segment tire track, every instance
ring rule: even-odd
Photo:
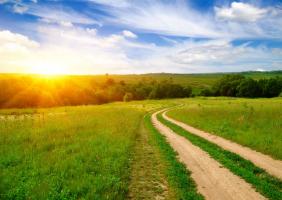
[[[195,128],[184,123],[171,118],[165,114],[169,111],[165,111],[162,115],[164,119],[165,119],[179,126],[184,129],[190,133],[201,137],[212,143],[216,144],[222,148],[229,151],[237,154],[246,159],[251,161],[252,162],[257,166],[265,170],[270,174],[282,180],[282,161],[273,159],[269,156],[253,150],[249,148],[236,143],[215,135]]]
[[[160,133],[166,136],[167,140],[177,153],[178,153],[180,161],[182,161],[192,173],[192,177],[196,183],[198,191],[207,199],[214,200],[226,200],[224,199],[236,200],[267,199],[257,192],[255,190],[252,186],[239,177],[235,175],[227,169],[223,167],[216,161],[209,156],[206,152],[195,146],[189,141],[185,138],[175,133],[170,129],[157,120],[157,114],[164,111],[164,110],[157,112],[153,114],[151,119],[153,124]]]

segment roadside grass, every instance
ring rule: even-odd
[[[175,119],[201,129],[220,136],[258,151],[271,156],[277,159],[282,159],[282,98],[262,99],[252,99],[230,98],[197,98],[193,99],[186,99],[183,107],[170,111],[166,114]]]
[[[125,199],[127,195],[130,175],[130,159],[139,125],[145,112],[144,108],[134,108],[134,106],[125,104],[115,105],[110,104],[101,106],[86,106],[44,109],[45,115],[36,115],[22,118],[4,119],[0,119],[0,199]]]
[[[247,182],[253,185],[256,190],[268,198],[274,200],[278,200],[282,199],[282,181],[272,176],[267,173],[262,169],[257,167],[249,161],[244,159],[238,155],[234,153],[225,150],[221,148],[217,145],[210,142],[198,136],[192,134],[188,132],[182,128],[166,120],[159,114],[157,117],[161,122],[170,128],[176,133],[186,138],[195,145],[198,146],[209,154],[213,158],[223,165],[225,167],[235,174],[243,178]]]
[[[197,200],[204,199],[197,191],[196,186],[194,182],[190,176],[191,174],[186,168],[184,164],[179,162],[177,158],[177,154],[167,142],[164,136],[160,134],[152,124],[151,119],[151,115],[147,114],[145,117],[145,123],[146,127],[150,132],[152,135],[154,141],[156,141],[164,160],[166,161],[166,167],[165,172],[167,179],[169,187],[173,192],[174,190],[175,198],[176,199],[188,199],[190,200],[195,199]]]
[[[145,127],[144,120],[141,121],[140,127],[136,136],[134,149],[132,153],[131,167],[131,171],[129,189],[128,199],[132,199],[136,200],[141,199],[175,199],[174,193],[168,186],[165,174],[166,165],[166,161],[162,157],[159,149],[156,142],[153,137],[149,130]]]
[[[157,145],[150,133],[142,122],[144,114],[152,110],[176,104],[171,100],[155,101],[147,101],[136,101],[125,103],[114,103],[96,106],[85,106],[27,109],[10,109],[0,110],[0,199],[100,199],[123,199],[130,198],[130,194],[135,199],[146,197],[153,199],[157,197],[168,199],[174,199],[174,193],[167,184],[165,173],[166,161],[162,159]],[[140,170],[140,174],[133,174],[141,168],[146,171]],[[142,189],[142,193],[138,189]]]

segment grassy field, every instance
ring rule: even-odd
[[[154,130],[148,119],[144,122],[144,116],[148,111],[175,104],[171,101],[142,101],[144,102],[118,103],[96,106],[61,107],[46,109],[22,109],[0,110],[0,199],[127,199],[153,199],[157,197],[163,199],[180,199],[177,197],[193,197],[193,199],[201,199],[201,196],[197,194],[194,183],[185,167],[177,161],[177,156],[161,135]],[[187,186],[191,189],[189,193],[185,193]]]
[[[130,177],[130,162],[137,132],[146,109],[150,109],[159,105],[150,105],[146,106],[140,105],[125,104],[117,105],[112,104],[103,106],[71,107],[48,109],[43,109],[37,112],[41,114],[27,115],[7,115],[7,110],[2,111],[6,116],[0,120],[0,185],[1,199],[79,199],[83,198],[90,199],[124,199],[127,194]],[[23,109],[17,112],[13,109],[12,113],[22,113]],[[28,113],[32,112],[27,109]]]
[[[270,155],[278,159],[282,159],[282,119],[282,98],[264,99],[212,98],[201,98],[196,99],[189,99],[185,101],[184,107],[168,112],[168,115],[176,119],[198,128],[202,129],[252,148],[259,151]]]
[[[181,108],[169,112],[170,116],[195,126],[222,136],[281,159],[281,149],[282,143],[281,132],[282,98],[266,99],[205,98],[192,98],[190,99],[183,99],[130,102],[126,103],[116,103],[94,106],[61,107],[45,109],[10,109],[0,110],[0,199],[142,199],[151,199],[157,197],[161,199],[202,199],[195,189],[195,185],[184,165],[178,162],[176,154],[150,122],[149,115],[143,118],[149,111],[180,104],[186,104]],[[235,168],[234,173],[243,176],[252,183],[258,181],[258,189],[271,198],[276,199],[276,192],[267,192],[272,186],[264,187],[266,183],[273,181],[265,175],[256,180],[252,173],[264,173],[249,163],[216,147],[198,139],[189,138],[199,145],[205,150],[213,154],[214,158],[225,163],[226,167]],[[277,185],[274,179],[273,188]]]

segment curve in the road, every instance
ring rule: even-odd
[[[178,154],[179,158],[186,166],[191,172],[192,177],[196,183],[199,191],[206,199],[215,200],[248,200],[257,199],[255,200],[266,199],[262,195],[255,191],[255,189],[249,184],[239,177],[235,175],[227,169],[221,166],[218,162],[213,159],[204,151],[198,147],[193,145],[190,141],[183,137],[175,133],[169,128],[162,124],[157,118],[157,114],[164,111],[163,110],[153,114],[151,119],[153,124],[159,132],[165,136],[170,144]]]
[[[181,127],[190,133],[201,137],[211,142],[216,144],[222,148],[237,154],[246,159],[251,161],[252,162],[257,166],[265,170],[270,174],[282,180],[282,161],[280,160],[276,160],[267,155],[261,153],[236,143],[215,135],[195,128],[184,123],[171,118],[166,115],[166,110],[162,115],[164,119],[165,119]]]

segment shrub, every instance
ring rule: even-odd
[[[125,102],[127,102],[133,100],[133,94],[128,92],[124,95],[123,100]]]
[[[255,97],[259,97],[260,95],[260,91],[259,87],[258,82],[250,78],[242,80],[237,88],[237,96],[240,97],[251,97],[251,98]]]

